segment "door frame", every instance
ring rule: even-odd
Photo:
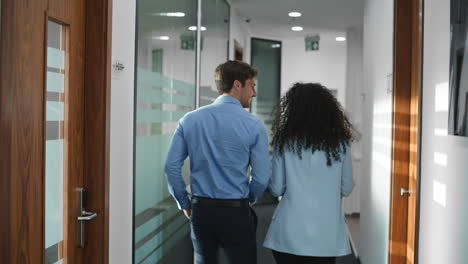
[[[43,73],[37,74],[33,67],[41,66],[32,64],[45,61],[45,42],[41,46],[24,48],[29,44],[44,36],[43,24],[36,23],[47,17],[47,0],[1,0],[0,79],[0,210],[0,259],[6,263],[45,263],[45,174],[44,169],[45,153],[44,112],[45,114],[44,93],[45,77]],[[89,241],[83,257],[84,263],[108,263],[109,211],[109,166],[110,104],[111,30],[112,0],[85,0],[86,11],[85,66],[85,81],[84,178],[84,186],[88,191],[88,209],[97,211],[100,216],[87,225],[87,233],[99,234],[96,239]],[[24,26],[19,30],[14,26],[19,20]],[[96,254],[103,257],[98,260],[92,260]],[[32,48],[37,48],[41,52],[31,52]],[[16,67],[21,67],[21,73]]]
[[[389,264],[411,264],[418,263],[419,218],[420,188],[420,166],[421,134],[422,78],[423,26],[423,0],[394,0],[394,63],[392,127],[392,142],[390,216],[388,260]],[[413,191],[410,195],[400,195],[401,188],[409,189]]]

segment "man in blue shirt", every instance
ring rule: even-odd
[[[216,83],[220,96],[210,105],[198,109],[185,115],[180,121],[172,140],[165,167],[169,190],[186,216],[191,220],[191,233],[195,254],[195,264],[216,264],[218,248],[222,246],[231,264],[256,264],[256,217],[249,203],[261,197],[269,181],[271,172],[268,149],[268,141],[263,122],[243,109],[250,107],[251,98],[256,96],[254,79],[258,72],[248,64],[236,61],[229,61],[218,66],[215,72]],[[190,200],[182,173],[183,162],[189,155],[191,172],[190,179],[192,196]],[[249,165],[252,169],[250,182],[247,173]]]

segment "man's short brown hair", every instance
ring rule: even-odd
[[[219,94],[228,93],[230,92],[233,86],[234,81],[237,80],[241,82],[242,86],[246,85],[245,84],[246,80],[255,78],[257,75],[257,70],[246,63],[238,61],[233,61],[231,60],[217,66],[215,73],[215,80],[216,84]]]

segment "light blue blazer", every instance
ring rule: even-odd
[[[350,148],[345,153],[341,154],[341,162],[334,161],[331,167],[327,167],[325,153],[321,151],[302,150],[302,160],[295,154],[286,150],[281,156],[274,152],[272,162],[273,172],[269,186],[271,193],[275,196],[283,196],[275,211],[264,243],[264,247],[291,254],[305,256],[343,256],[351,253],[347,232],[345,219],[342,209],[342,197],[348,196],[354,187],[350,157]]]

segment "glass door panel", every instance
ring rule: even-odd
[[[210,104],[219,96],[214,79],[214,73],[215,69],[219,64],[223,63],[228,59],[229,43],[229,31],[230,7],[226,0],[203,0],[202,3],[201,45],[200,88],[200,106],[204,106]]]
[[[64,217],[65,213],[64,206],[64,184],[65,180],[64,145],[65,101],[66,71],[66,27],[53,21],[48,21],[47,28],[47,57],[46,80],[46,131],[45,175],[45,199],[46,203],[45,222],[45,238],[46,264],[59,263],[63,263],[64,255]]]
[[[264,121],[268,136],[271,137],[272,116],[271,115],[273,109],[278,103],[280,98],[281,76],[281,42],[277,41],[253,38],[251,44],[251,48],[252,52],[251,61],[252,66],[258,70],[260,74],[257,77],[257,96],[252,101],[251,112],[260,118]]]
[[[178,209],[174,200],[169,194],[164,173],[164,166],[169,145],[179,120],[186,113],[195,109],[196,85],[197,15],[197,1],[189,0],[157,1],[149,0],[137,0],[137,45],[136,84],[135,91],[136,97],[135,108],[136,114],[135,127],[134,222],[134,263],[193,263],[190,246],[189,222]],[[225,0],[202,0],[202,16],[201,65],[200,105],[205,105],[214,101],[218,95],[214,80],[214,70],[217,65],[226,61],[228,57],[229,25],[229,6]],[[187,159],[182,172],[187,184],[189,184],[189,160]]]
[[[175,202],[168,192],[164,169],[165,160],[171,139],[179,120],[185,113],[195,109],[195,71],[196,31],[192,31],[192,26],[196,25],[197,2],[190,0],[156,1],[143,0],[137,0],[137,46],[136,85],[135,89],[136,99],[135,109],[136,113],[135,145],[134,206],[134,263],[185,263],[190,260],[168,260],[168,255],[181,255],[180,252],[175,253],[182,238],[189,240],[189,227],[188,220],[179,211]],[[184,174],[188,185],[188,162]]]
[[[264,121],[265,126],[269,139],[271,143],[272,116],[271,114],[274,108],[278,104],[280,97],[280,91],[281,83],[280,79],[281,73],[281,42],[278,41],[252,38],[251,45],[251,65],[258,70],[260,74],[257,77],[257,96],[252,99],[251,108],[252,113]],[[276,203],[277,199],[272,196],[267,190],[257,204],[264,203]]]

